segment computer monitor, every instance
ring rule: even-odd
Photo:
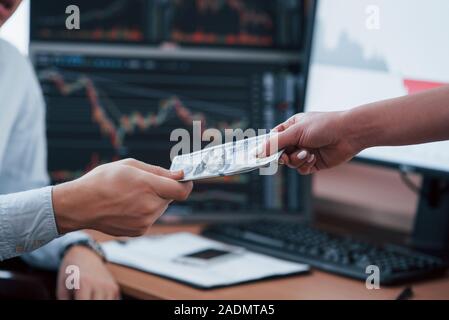
[[[31,2],[30,54],[43,89],[47,106],[48,165],[52,182],[57,183],[76,178],[98,165],[109,161],[130,157],[165,167],[170,167],[170,149],[179,142],[170,140],[173,129],[184,128],[192,134],[192,120],[200,121],[202,129],[211,128],[223,129],[271,128],[278,122],[299,111],[297,88],[299,84],[298,77],[302,66],[300,58],[303,11],[302,0],[225,0],[221,1],[173,0],[162,1],[144,0],[40,0]],[[265,212],[303,212],[308,200],[302,201],[301,197],[306,194],[297,175],[282,170],[275,176],[261,176],[257,173],[197,182],[188,201],[172,205],[166,218],[192,218],[204,216],[219,218],[227,216],[240,217]],[[66,30],[65,25],[65,8],[69,5],[78,5],[81,11],[80,30]]]
[[[449,2],[444,0],[423,1],[419,0],[397,0],[393,1],[373,0],[347,0],[343,5],[337,1],[329,0],[320,0],[315,3],[315,14],[305,101],[305,111],[326,111],[343,110],[379,100],[406,95],[449,84],[449,44],[447,40]],[[424,179],[415,227],[413,240],[415,245],[425,248],[435,248],[449,245],[449,191],[447,182],[449,175],[449,141],[442,142],[400,147],[379,147],[367,149],[359,154],[355,160],[382,165],[391,166],[408,171],[414,171],[424,174]]]

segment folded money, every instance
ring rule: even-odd
[[[272,134],[266,134],[210,147],[193,153],[176,156],[173,160],[170,169],[172,171],[184,170],[184,177],[183,181],[199,180],[223,176],[235,175],[255,170],[260,168],[267,167],[278,161],[283,151],[280,151],[268,157],[257,157],[257,155],[264,144]]]

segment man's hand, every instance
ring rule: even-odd
[[[345,116],[345,112],[330,112],[328,113],[308,113],[295,115],[283,123],[272,129],[280,133],[272,137],[263,150],[267,155],[272,154],[279,150],[285,149],[285,153],[280,157],[280,163],[296,169],[301,174],[305,175],[313,173],[320,170],[333,167],[342,163],[348,161],[361,151],[355,144],[350,141],[350,136],[345,127],[343,120]],[[273,139],[278,139],[276,151],[269,145],[276,145]]]
[[[149,165],[133,159],[126,159],[98,167],[79,179],[53,187],[53,203],[57,225],[60,233],[65,233],[81,229],[92,229],[116,236],[138,236],[144,234],[147,230],[164,212],[170,203],[174,200],[182,201],[187,199],[192,189],[192,183],[183,183],[176,181],[183,178],[183,172],[173,173],[160,167]]]
[[[59,270],[57,282],[57,298],[64,300],[74,299],[77,300],[115,300],[120,298],[120,293],[119,288],[113,277],[107,269],[103,261],[98,255],[88,248],[80,246],[74,246],[67,251],[64,257]],[[80,273],[79,289],[67,289],[66,282],[67,275],[65,271],[68,265],[74,265],[79,267]]]

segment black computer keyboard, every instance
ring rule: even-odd
[[[405,281],[416,280],[440,274],[445,271],[447,265],[442,259],[417,252],[404,247],[392,245],[376,245],[349,237],[337,235],[318,230],[306,224],[274,221],[265,221],[247,222],[239,224],[219,224],[210,226],[202,232],[205,236],[273,256],[293,261],[306,263],[319,269],[363,280],[367,279],[366,267],[370,265],[378,265],[380,272],[380,283],[384,285],[398,284]]]

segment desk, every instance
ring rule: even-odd
[[[204,291],[192,288],[182,284],[156,276],[117,265],[109,264],[108,267],[121,287],[122,292],[132,297],[143,299],[157,299],[170,300],[185,299],[190,300],[225,299],[244,300],[242,299],[269,300],[282,299],[289,300],[324,299],[384,299],[391,300],[396,298],[405,286],[391,287],[383,287],[378,290],[366,290],[364,282],[354,280],[315,270],[309,274],[259,282],[231,287]],[[414,299],[449,299],[449,273],[445,277],[434,280],[425,281],[411,284],[414,292]],[[167,226],[160,225],[152,227],[150,234],[161,234],[185,231],[197,233],[201,230],[201,226],[197,225],[189,226]],[[100,241],[112,239],[102,234],[93,233],[94,237]]]

